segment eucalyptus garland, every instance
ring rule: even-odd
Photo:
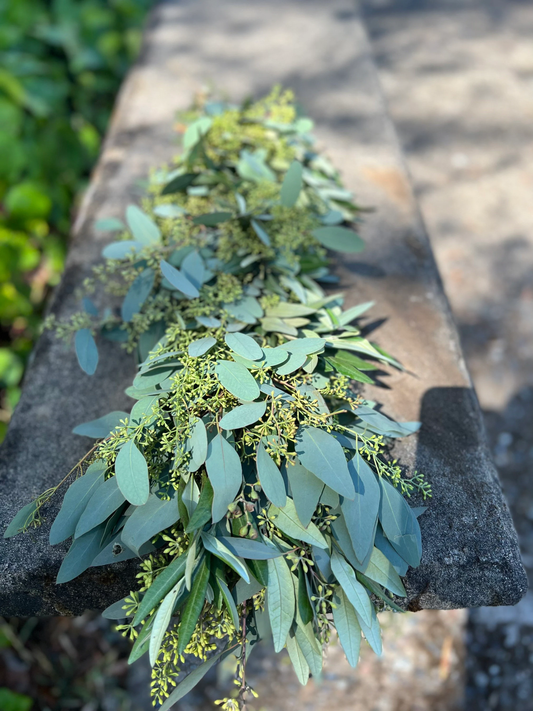
[[[401,577],[420,563],[421,539],[417,518],[424,509],[411,508],[405,499],[415,490],[428,497],[431,489],[420,474],[408,475],[389,454],[390,440],[414,433],[419,423],[395,423],[358,392],[359,383],[370,383],[381,366],[401,367],[393,358],[362,335],[356,321],[373,305],[366,303],[343,310],[343,296],[319,285],[333,283],[327,250],[358,253],[364,245],[353,229],[359,211],[329,160],[315,150],[310,119],[300,115],[290,92],[275,90],[263,100],[238,106],[206,100],[183,117],[183,153],[169,166],[152,174],[142,208],[131,204],[126,211],[126,225],[114,218],[95,225],[120,236],[103,250],[105,261],[84,284],[87,295],[103,286],[116,306],[99,311],[88,295],[83,298],[84,310],[65,322],[47,321],[62,338],[73,339],[81,369],[93,375],[99,362],[95,336],[119,341],[138,358],[138,372],[126,393],[135,401],[130,412],[114,412],[76,427],[74,433],[96,439],[96,444],[65,479],[73,478],[49,533],[52,546],[73,538],[56,580],[63,584],[92,567],[139,557],[138,589],[103,612],[133,641],[130,663],[147,653],[152,664],[152,696],[164,711],[188,692],[216,662],[233,653],[237,658],[235,695],[218,702],[222,709],[243,709],[249,689],[245,674],[246,662],[268,620],[276,652],[286,648],[300,683],[321,675],[323,651],[334,628],[350,664],[356,667],[362,635],[378,655],[382,649],[376,609],[399,609],[393,596],[406,596]],[[43,507],[63,482],[23,508],[8,527],[6,538],[41,523]],[[197,658],[199,665],[180,682],[176,682],[187,654]]]

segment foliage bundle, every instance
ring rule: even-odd
[[[19,386],[25,363],[40,324],[43,307],[51,286],[57,284],[63,267],[67,238],[76,197],[83,188],[96,159],[115,96],[125,72],[140,46],[142,22],[151,0],[0,0],[0,198],[0,442],[20,393]]]
[[[415,490],[431,494],[421,475],[408,477],[388,454],[390,440],[414,433],[419,423],[395,423],[380,412],[357,391],[358,383],[370,383],[381,364],[400,366],[392,357],[363,337],[355,322],[372,306],[369,302],[344,310],[342,293],[326,293],[318,282],[333,283],[326,249],[358,253],[364,245],[352,227],[358,210],[330,162],[314,149],[311,120],[298,114],[290,93],[275,90],[267,99],[238,106],[210,101],[186,114],[183,152],[171,166],[153,173],[143,208],[128,206],[125,223],[106,219],[99,228],[120,231],[120,238],[104,248],[105,262],[85,285],[89,292],[102,283],[121,306],[100,312],[88,297],[84,298],[85,311],[56,326],[60,336],[73,339],[81,368],[92,375],[99,364],[95,334],[120,341],[139,356],[138,372],[127,394],[136,401],[130,412],[114,412],[76,427],[74,432],[98,440],[75,470],[76,474],[49,534],[53,546],[74,537],[58,575],[58,583],[68,582],[88,568],[140,556],[139,589],[104,611],[134,641],[130,662],[148,652],[153,669],[152,694],[164,711],[191,689],[216,662],[232,652],[238,657],[235,696],[220,701],[221,709],[244,709],[248,692],[245,663],[268,619],[276,652],[286,647],[300,683],[321,673],[323,648],[335,628],[350,665],[357,665],[362,633],[376,653],[382,652],[376,606],[398,609],[393,596],[406,596],[401,577],[420,562],[421,540],[417,516],[424,510],[411,508],[405,499]],[[8,537],[39,523],[43,506],[59,487],[55,487],[21,510],[5,532]],[[201,664],[177,685],[185,654],[197,657]]]

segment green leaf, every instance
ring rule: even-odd
[[[324,537],[314,523],[310,523],[307,527],[304,527],[298,518],[293,500],[287,496],[287,501],[285,507],[279,508],[271,505],[268,512],[269,517],[282,532],[294,539],[298,541],[302,541],[320,548],[327,549],[328,545]]]
[[[247,559],[256,560],[266,560],[281,556],[283,554],[273,546],[268,546],[260,541],[256,540],[236,537],[219,537],[218,540],[231,552],[236,556]]]
[[[181,270],[191,283],[199,289],[202,286],[206,279],[206,269],[204,261],[198,251],[191,251],[184,259],[181,265]]]
[[[371,612],[372,608],[372,604],[370,598],[362,584],[357,580],[355,572],[343,557],[333,548],[331,559],[332,571],[347,597],[358,613],[361,618],[367,625],[371,625],[372,616]]]
[[[165,186],[161,192],[161,196],[172,194],[179,192],[183,192],[192,184],[195,179],[200,174],[196,173],[185,173],[174,178]]]
[[[298,680],[301,685],[305,686],[308,682],[310,670],[307,661],[303,652],[299,645],[295,635],[291,631],[286,640],[286,645],[289,656]]]
[[[274,649],[277,653],[284,647],[294,618],[296,608],[294,588],[292,580],[292,575],[284,558],[280,557],[268,561],[268,579],[267,598],[269,618],[273,636]]]
[[[296,619],[298,624],[307,625],[313,620],[313,610],[309,599],[305,577],[302,567],[298,567],[298,577],[295,585],[297,609]]]
[[[135,240],[145,245],[153,245],[161,242],[161,234],[159,229],[155,222],[138,207],[135,205],[129,205],[126,210],[126,220],[129,228]]]
[[[7,527],[4,533],[4,538],[7,539],[16,535],[23,530],[32,518],[34,513],[37,511],[37,501],[32,501],[19,510]]]
[[[150,492],[150,487],[148,469],[146,461],[143,455],[136,446],[134,440],[129,440],[123,445],[118,454],[115,464],[115,470],[117,483],[125,498],[132,504],[138,506],[142,506],[147,502]]]
[[[255,220],[251,220],[251,225],[260,241],[266,246],[269,247],[271,246],[271,241],[269,236],[265,229]]]
[[[366,560],[373,547],[381,497],[381,490],[376,476],[368,464],[357,452],[348,463],[348,468],[354,484],[356,494],[353,500],[345,499],[341,506],[356,557],[362,563]]]
[[[248,583],[250,582],[249,574],[244,563],[235,555],[217,538],[206,532],[202,532],[201,536],[204,546],[207,550],[218,558],[222,560]]]
[[[369,301],[355,306],[342,312],[342,313],[338,318],[339,323],[341,326],[345,326],[349,324],[359,317],[368,310],[374,306],[375,302],[373,301]]]
[[[207,432],[204,422],[199,418],[192,427],[191,431],[191,435],[188,441],[187,446],[191,453],[191,458],[189,462],[189,472],[196,472],[205,461],[207,456],[208,443]]]
[[[267,405],[267,401],[260,401],[239,406],[224,415],[218,425],[225,430],[232,430],[244,428],[254,424],[264,416]]]
[[[384,532],[393,547],[410,566],[417,567],[420,563],[421,552],[419,542],[419,524],[410,507],[397,489],[381,476],[380,483],[382,494],[379,513],[379,518]]]
[[[215,524],[226,515],[228,505],[233,502],[242,485],[242,466],[239,456],[233,447],[222,435],[218,434],[209,442],[206,463],[207,473],[212,486],[214,494],[212,508],[212,519]]]
[[[136,626],[149,615],[149,614],[184,575],[186,563],[186,554],[183,555],[171,562],[163,572],[159,573],[146,592],[140,603],[138,610],[133,621],[133,625]]]
[[[178,631],[178,654],[182,654],[187,646],[191,638],[204,605],[206,596],[210,573],[209,568],[204,558],[195,577],[191,592],[181,618],[181,622]]]
[[[211,127],[213,122],[211,118],[207,116],[202,116],[189,124],[183,137],[183,146],[185,150],[190,149],[198,143],[203,136],[205,136]]]
[[[217,363],[215,370],[220,383],[233,395],[243,401],[248,402],[256,400],[260,393],[259,386],[254,378],[246,368],[242,364],[231,361],[222,360]]]
[[[281,508],[285,506],[287,501],[285,483],[278,467],[268,453],[263,443],[262,439],[258,445],[256,457],[257,471],[259,481],[266,497],[275,505]]]
[[[99,418],[78,425],[71,431],[75,434],[88,437],[95,439],[105,439],[116,427],[120,425],[120,421],[128,418],[128,413],[121,411],[113,411]]]
[[[198,503],[192,515],[186,528],[186,533],[190,533],[202,527],[211,520],[211,514],[213,498],[213,489],[208,478],[204,476],[203,480],[203,484]]]
[[[376,532],[374,545],[381,551],[392,564],[397,573],[402,577],[406,575],[409,566],[392,546],[388,540],[384,535],[380,524],[378,526]]]
[[[124,230],[125,226],[123,222],[118,218],[103,218],[98,220],[94,224],[94,229],[98,231],[113,231]]]
[[[269,168],[265,162],[266,154],[265,150],[258,149],[253,153],[247,150],[240,151],[240,158],[237,165],[237,171],[240,177],[246,180],[250,180],[256,182],[261,182],[265,180],[275,182],[276,176],[274,172]]]
[[[250,599],[255,595],[262,591],[265,585],[252,578],[249,584],[244,579],[240,578],[233,590],[233,596],[236,603],[238,605],[245,601]]]
[[[406,592],[402,582],[392,563],[386,557],[378,548],[374,547],[367,567],[363,573],[366,577],[384,587],[392,593],[401,597],[406,597]]]
[[[227,333],[225,336],[225,342],[231,350],[244,358],[253,361],[263,360],[264,356],[263,350],[255,340],[250,336],[240,333]]]
[[[333,608],[333,618],[336,630],[347,659],[351,667],[355,668],[358,662],[361,642],[361,630],[355,610],[340,586],[335,591],[336,596],[334,600],[336,607]]]
[[[124,322],[131,322],[134,315],[140,312],[146,300],[150,294],[154,285],[155,277],[154,271],[150,268],[147,268],[133,281],[123,301],[121,308],[121,315]]]
[[[196,286],[180,271],[164,260],[160,260],[160,268],[163,275],[171,285],[189,299],[195,298],[199,297],[199,292]]]
[[[240,629],[240,621],[238,611],[235,602],[227,585],[223,579],[220,576],[216,576],[216,581],[221,591],[224,601],[232,619],[232,621],[237,631]]]
[[[346,498],[351,499],[355,498],[355,489],[348,468],[345,456],[342,448],[338,441],[324,430],[315,427],[303,426],[297,431],[295,450],[303,466],[305,467],[332,489]]]
[[[89,375],[93,375],[96,370],[98,363],[98,350],[93,336],[90,329],[84,328],[75,332],[75,350],[79,364],[82,370]]]
[[[102,256],[107,259],[112,259],[121,260],[133,253],[140,251],[143,247],[143,244],[137,241],[131,240],[123,240],[121,241],[113,242],[106,246],[102,251]]]
[[[157,415],[153,412],[155,404],[159,402],[160,396],[156,395],[144,397],[135,403],[130,413],[129,420],[129,425],[137,426],[143,422],[143,426],[148,427],[157,420]]]
[[[320,677],[322,670],[322,665],[323,659],[322,648],[317,641],[315,637],[312,624],[309,623],[304,625],[298,623],[294,631],[296,640],[301,650],[312,673],[315,678]]]
[[[165,218],[173,218],[180,217],[188,213],[186,211],[182,206],[174,204],[162,204],[154,207],[154,212],[157,216]]]
[[[380,626],[374,606],[372,605],[371,614],[372,612],[371,626],[366,625],[359,615],[357,615],[358,621],[362,631],[368,643],[378,657],[382,655],[382,642]]]
[[[51,545],[55,545],[74,535],[77,524],[84,510],[96,489],[103,484],[107,465],[105,461],[100,460],[90,465],[83,476],[74,481],[65,494],[61,508],[55,519],[50,531],[49,540]]]
[[[156,494],[151,494],[145,504],[136,508],[127,520],[121,535],[122,542],[137,554],[144,543],[151,540],[156,534],[173,525],[179,520],[179,513],[176,498],[172,490],[172,498],[165,500],[161,498]]]
[[[346,358],[342,359],[336,356],[330,356],[325,359],[338,373],[358,382],[370,384],[374,383],[373,379],[362,372],[352,364],[348,362]]]
[[[356,233],[349,229],[338,226],[323,226],[312,231],[312,236],[320,242],[324,246],[332,250],[348,253],[358,253],[364,249],[364,242]]]
[[[293,499],[299,519],[304,527],[308,526],[315,511],[325,484],[308,470],[296,459],[293,465],[287,464],[285,468],[290,485]]]
[[[139,635],[135,641],[128,659],[128,665],[132,664],[145,654],[149,648],[149,642],[151,634],[153,621],[148,621],[139,632]]]
[[[287,361],[289,357],[289,353],[285,350],[280,348],[265,348],[264,351],[265,362],[268,367],[273,367],[281,364]]]
[[[160,711],[170,711],[171,707],[192,690],[219,660],[231,650],[224,650],[212,656],[208,661],[193,669],[177,686],[171,693],[159,710]]]
[[[305,363],[308,357],[303,353],[290,353],[288,361],[276,369],[277,374],[282,376],[290,374],[301,368]]]
[[[281,204],[286,207],[293,207],[296,203],[300,194],[303,184],[302,175],[303,169],[302,164],[298,161],[293,161],[288,170],[284,178],[281,189],[280,198]]]
[[[221,223],[229,221],[234,215],[230,212],[215,212],[197,216],[192,219],[193,224],[200,225],[211,226],[215,226]]]
[[[182,578],[164,598],[156,614],[152,627],[149,646],[149,652],[150,664],[153,667],[158,657],[162,641],[170,621],[176,600],[183,587],[184,581]]]
[[[125,499],[122,493],[117,487],[116,477],[112,477],[104,482],[94,490],[83,511],[76,526],[74,536],[78,538],[105,521],[124,503]]]
[[[126,598],[122,598],[122,599],[112,604],[105,609],[101,614],[105,619],[116,620],[125,619],[133,616],[126,614],[124,607],[126,604]]]
[[[215,338],[210,336],[196,340],[189,344],[188,348],[188,352],[189,356],[195,358],[203,355],[209,351],[217,342]]]
[[[78,576],[90,567],[91,563],[101,550],[101,543],[105,528],[105,524],[101,524],[87,533],[74,540],[60,567],[56,582],[58,584],[68,582]]]

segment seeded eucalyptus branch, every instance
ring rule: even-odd
[[[286,647],[300,683],[321,674],[323,649],[335,629],[351,666],[357,666],[362,633],[376,653],[382,653],[377,607],[400,609],[393,598],[406,596],[401,577],[421,560],[420,509],[411,508],[405,499],[415,490],[429,497],[430,487],[417,473],[409,477],[388,453],[391,440],[415,433],[419,423],[394,423],[360,395],[358,383],[372,383],[382,366],[402,367],[394,358],[362,336],[356,321],[373,305],[369,302],[344,310],[342,293],[325,292],[321,284],[334,284],[327,249],[353,254],[364,247],[354,230],[359,211],[331,163],[314,149],[311,120],[298,114],[291,93],[277,90],[263,100],[238,106],[208,101],[184,116],[183,152],[173,164],[152,173],[143,207],[128,206],[125,224],[114,218],[95,225],[119,236],[103,250],[104,262],[84,284],[83,311],[64,322],[47,321],[60,337],[73,341],[80,366],[88,375],[97,371],[99,337],[118,341],[138,358],[138,372],[126,393],[135,401],[130,412],[113,412],[75,427],[74,433],[97,440],[95,446],[73,471],[77,472],[49,533],[52,546],[73,538],[56,582],[69,582],[88,568],[139,557],[138,590],[107,608],[103,616],[120,621],[119,629],[133,641],[130,663],[147,653],[152,667],[152,695],[164,711],[185,695],[217,661],[232,653],[237,656],[236,695],[216,702],[223,709],[244,709],[250,689],[246,680],[246,661],[259,639],[262,616],[268,617],[276,652]],[[59,484],[22,509],[7,528],[6,538],[41,522],[41,510]],[[89,296],[103,287],[115,308],[98,309]],[[186,654],[197,658],[201,664],[177,683]]]

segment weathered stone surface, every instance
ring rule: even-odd
[[[387,387],[369,391],[393,418],[423,420],[420,436],[401,443],[396,450],[403,463],[424,472],[433,485],[434,497],[421,521],[425,550],[421,567],[407,574],[408,609],[515,604],[527,589],[515,533],[485,441],[478,405],[463,361],[456,331],[413,196],[393,129],[385,111],[368,44],[360,19],[350,0],[273,0],[267,4],[256,0],[187,0],[161,4],[152,15],[142,57],[122,88],[104,150],[76,224],[65,276],[51,307],[61,318],[78,308],[73,291],[97,260],[105,238],[92,230],[93,219],[121,214],[126,204],[140,194],[136,184],[154,164],[165,162],[175,152],[172,125],[175,111],[188,106],[194,93],[209,82],[236,99],[266,92],[275,81],[291,87],[316,122],[316,134],[362,205],[370,207],[361,230],[368,246],[363,255],[344,259],[339,267],[342,288],[348,291],[348,305],[373,298],[377,303],[372,315],[381,326],[373,336],[406,365],[406,373],[389,373],[383,380]],[[57,482],[87,450],[90,441],[70,434],[73,425],[127,405],[123,393],[134,367],[118,346],[104,345],[97,377],[92,379],[80,372],[74,355],[47,334],[38,343],[21,399],[0,454],[0,520],[2,527],[29,498]],[[0,613],[9,615],[76,614],[86,608],[101,608],[129,591],[135,570],[128,564],[91,570],[78,581],[55,587],[54,577],[67,547],[48,547],[48,523],[41,530],[1,543]]]

